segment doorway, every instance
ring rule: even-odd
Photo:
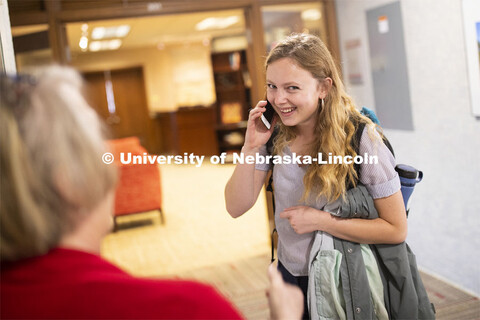
[[[87,72],[83,74],[87,84],[88,98],[91,105],[108,126],[110,130],[112,137],[116,139],[132,136],[137,136],[140,140],[141,144],[151,153],[157,153],[159,148],[156,136],[153,132],[153,121],[149,116],[146,98],[143,71],[141,67],[135,67],[126,69],[112,70],[107,70],[100,72]]]

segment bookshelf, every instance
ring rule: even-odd
[[[247,67],[245,50],[216,53],[211,55],[217,101],[216,104],[217,115],[216,134],[220,153],[223,152],[232,152],[239,151],[243,145],[248,115],[250,96],[250,79]]]

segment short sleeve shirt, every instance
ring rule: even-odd
[[[279,238],[278,243],[278,258],[288,271],[295,276],[307,276],[309,256],[314,237],[314,232],[300,235],[295,232],[288,221],[279,217],[280,213],[289,207],[301,205],[307,205],[322,210],[327,203],[326,197],[322,196],[316,199],[314,195],[306,202],[300,202],[304,191],[303,179],[308,167],[295,164],[281,164],[275,164],[273,170],[275,205],[275,223]],[[360,140],[359,155],[369,157],[374,156],[378,157],[378,162],[366,161],[360,164],[360,182],[365,185],[371,196],[375,199],[387,197],[400,190],[400,183],[398,175],[395,169],[395,159],[389,150],[381,140],[378,133],[374,132],[376,139],[371,139],[366,126]],[[268,171],[272,168],[272,164],[256,164],[256,170]],[[262,146],[259,152],[263,157],[268,154],[266,146]],[[293,156],[290,150],[287,146],[284,151],[284,156]]]

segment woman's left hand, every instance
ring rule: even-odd
[[[280,213],[280,218],[288,219],[290,224],[294,230],[298,234],[303,234],[308,233],[319,230],[319,226],[321,225],[321,221],[331,214],[311,207],[305,206],[294,206],[286,209]]]
[[[303,234],[315,231],[323,231],[328,233],[335,237],[358,243],[377,244],[397,244],[405,241],[407,230],[407,225],[405,209],[401,192],[400,190],[388,197],[374,200],[375,207],[379,214],[379,218],[373,219],[347,218],[342,218],[334,216],[327,212],[306,206],[299,206],[288,208],[280,213],[280,218],[288,219],[289,223],[297,234]]]

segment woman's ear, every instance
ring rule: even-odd
[[[328,94],[332,86],[333,82],[331,78],[328,77],[324,79],[320,85],[320,94],[319,98],[321,99],[325,99],[325,98]]]

